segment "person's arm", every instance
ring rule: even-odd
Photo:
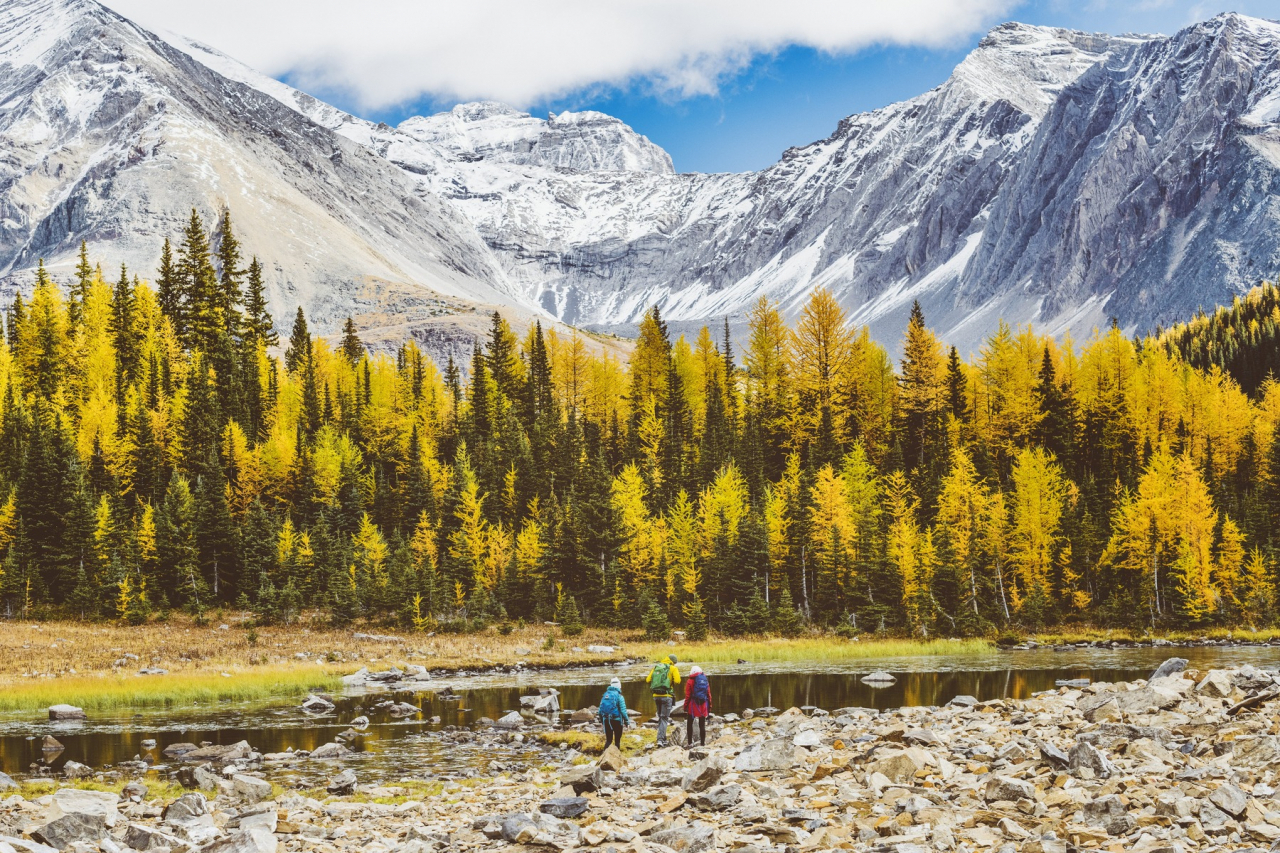
[[[681,683],[681,677],[677,665],[671,665],[670,670],[673,686]]]
[[[625,700],[620,694],[618,700],[621,715],[620,722],[621,726],[625,728],[630,723],[630,719],[625,701]]]
[[[712,693],[710,683],[708,678],[707,683],[707,708],[709,713],[712,706]]]
[[[651,668],[646,676],[645,681],[647,684],[651,684],[652,677],[656,668],[656,664],[655,666],[651,666]]]

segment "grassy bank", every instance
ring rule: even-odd
[[[897,639],[851,640],[831,635],[820,635],[791,639],[773,638],[751,639],[712,639],[695,643],[687,642],[673,646],[641,642],[628,647],[632,653],[641,657],[656,659],[669,652],[675,652],[680,659],[700,663],[735,663],[740,659],[750,662],[825,661],[846,662],[889,657],[985,654],[994,651],[992,643],[983,639],[919,641]]]
[[[6,683],[0,690],[0,711],[38,710],[60,703],[75,705],[88,711],[127,708],[161,707],[303,695],[309,692],[331,690],[340,686],[341,671],[313,666],[309,668],[278,666],[249,669],[234,668],[218,672],[183,672],[163,675],[143,676],[116,674],[79,675],[53,679],[25,679]]]
[[[594,631],[547,647],[548,627],[518,629],[504,636],[494,629],[477,635],[431,635],[374,628],[340,629],[315,625],[253,627],[230,616],[203,626],[181,617],[136,627],[68,622],[0,622],[0,712],[34,710],[63,702],[90,710],[126,707],[151,707],[296,695],[312,690],[337,689],[340,677],[365,665],[372,669],[418,664],[435,671],[485,669],[522,660],[531,665],[550,667],[611,662],[625,658],[624,650],[602,655],[581,650],[592,644],[619,645],[614,635]],[[167,669],[165,674],[139,675],[141,668]]]
[[[1205,639],[1219,641],[1225,640],[1254,643],[1268,642],[1280,639],[1280,629],[1274,628],[1255,629],[1251,628],[1208,628],[1198,631],[1172,631],[1155,634],[1119,629],[1100,629],[1088,627],[1068,627],[1027,635],[1027,638],[1044,645],[1057,645],[1090,642],[1148,643],[1157,638],[1176,644],[1190,644]]]

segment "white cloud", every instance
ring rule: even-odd
[[[376,111],[428,95],[441,100],[491,98],[522,106],[592,86],[642,84],[674,98],[715,93],[720,84],[756,56],[796,44],[831,52],[848,52],[874,44],[938,46],[955,42],[987,27],[1019,3],[1013,0],[609,0],[251,0],[194,3],[183,0],[104,0],[112,9],[146,26],[173,31],[208,44],[267,74],[287,76],[306,90],[346,93],[359,107]]]

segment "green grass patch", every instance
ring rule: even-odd
[[[301,695],[314,690],[332,690],[341,686],[340,674],[336,671],[282,667],[278,669],[228,670],[228,677],[219,672],[189,672],[147,676],[127,675],[76,676],[48,679],[17,679],[0,686],[0,711],[40,710],[59,703],[75,705],[88,711],[127,708],[161,707]]]
[[[598,755],[604,751],[604,737],[602,733],[576,730],[558,731],[538,731],[531,734],[534,739],[549,746],[556,747],[566,744],[584,754]],[[622,742],[622,752],[628,755],[637,753],[656,742],[656,731],[652,729],[641,728],[624,732]]]
[[[682,662],[713,663],[734,663],[741,658],[753,663],[765,662],[819,660],[828,661],[852,661],[875,658],[956,655],[981,655],[994,653],[994,646],[987,639],[940,640],[922,641],[903,639],[852,640],[829,635],[791,639],[765,639],[743,640],[715,639],[697,643],[681,643],[673,648],[662,644],[646,644],[628,647],[628,651],[637,652],[654,659],[673,650]]]
[[[18,794],[29,800],[52,794],[60,788],[100,791],[120,794],[124,786],[135,780],[123,779],[111,782],[100,782],[85,780],[79,780],[62,782],[57,780],[39,779],[19,782]],[[138,780],[147,786],[148,791],[145,801],[160,799],[167,801],[176,799],[189,791],[173,781],[154,779]]]

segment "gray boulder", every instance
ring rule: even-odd
[[[568,768],[560,773],[560,785],[572,787],[576,794],[595,792],[603,786],[603,769],[597,765],[584,765]]]
[[[568,819],[579,817],[589,809],[589,801],[583,797],[550,798],[539,806],[539,811],[557,818]]]
[[[162,814],[162,819],[165,823],[174,824],[188,823],[202,819],[209,815],[207,798],[201,793],[189,793],[181,796],[165,807]]]
[[[797,763],[794,745],[790,738],[775,738],[764,742],[753,745],[745,749],[735,758],[734,769],[740,772],[764,772],[788,770]]]
[[[1051,766],[1055,769],[1062,770],[1068,769],[1070,765],[1070,758],[1068,754],[1052,744],[1046,742],[1037,744],[1042,758]]]
[[[537,836],[539,832],[537,824],[526,814],[519,813],[504,816],[501,820],[500,825],[501,838],[509,843],[518,844],[526,844],[532,842]]]
[[[706,791],[694,795],[689,799],[697,808],[715,811],[722,811],[732,807],[740,801],[742,796],[742,787],[737,784],[730,784],[716,786]]]
[[[64,814],[32,832],[32,837],[39,842],[61,850],[65,849],[78,842],[88,842],[95,843],[107,837],[107,829],[104,817],[100,814]]]
[[[264,779],[246,775],[236,775],[232,779],[234,793],[249,803],[256,803],[268,798],[272,795],[272,785]]]
[[[1118,796],[1111,794],[1096,799],[1086,804],[1082,810],[1082,814],[1086,822],[1103,827],[1110,834],[1114,836],[1122,836],[1131,831],[1136,825],[1136,819],[1128,813]]]
[[[168,745],[162,751],[162,756],[169,759],[181,758],[183,755],[194,752],[200,748],[196,745],[188,742],[181,742]]]
[[[8,775],[0,772],[0,791],[15,789],[20,786]]]
[[[263,828],[254,828],[240,830],[231,835],[211,842],[200,848],[200,853],[276,853],[278,846],[276,836]]]
[[[1105,778],[1113,775],[1116,771],[1116,766],[1092,744],[1085,742],[1081,742],[1073,746],[1069,754],[1069,768],[1073,773],[1085,768],[1092,770],[1095,776]]]
[[[115,793],[67,788],[60,788],[53,795],[53,799],[47,815],[51,820],[66,815],[98,815],[103,817],[106,827],[110,828],[114,826],[118,815],[118,797]]]
[[[131,849],[139,851],[159,850],[181,850],[187,846],[183,841],[158,829],[138,824],[132,824],[127,827],[124,839],[125,844]]]
[[[354,770],[346,769],[330,780],[326,789],[328,793],[335,795],[348,795],[354,793],[357,782],[357,778]]]
[[[1007,801],[1016,802],[1022,799],[1034,799],[1035,789],[1031,783],[1024,780],[1006,776],[995,776],[989,779],[984,789],[984,799],[988,802]]]
[[[699,853],[715,848],[715,827],[699,821],[692,824],[674,827],[652,833],[649,837],[650,841],[670,848],[678,853]]]
[[[1234,784],[1226,783],[1215,789],[1209,796],[1210,801],[1221,810],[1235,818],[1240,818],[1244,813],[1248,805],[1248,796]]]
[[[686,792],[695,793],[705,791],[716,785],[727,770],[728,766],[724,759],[717,756],[710,756],[695,764],[684,775],[681,781],[681,786]]]
[[[192,751],[185,751],[178,756],[181,761],[187,763],[197,763],[210,762],[221,764],[240,759],[248,758],[253,751],[247,741],[241,741],[234,744],[226,745],[213,745],[198,748]]]

